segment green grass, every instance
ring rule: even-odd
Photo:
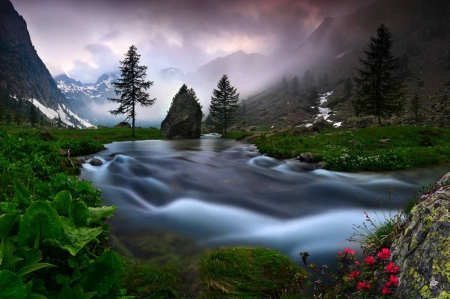
[[[354,130],[332,129],[316,134],[305,134],[304,128],[277,133],[272,135],[266,134],[260,137],[252,139],[252,143],[256,144],[260,152],[276,158],[292,158],[304,152],[311,152],[316,162],[324,160],[326,169],[341,171],[379,171],[401,169],[450,162],[450,129],[442,128],[405,127],[377,127]],[[385,143],[380,142],[381,139],[391,139]]]

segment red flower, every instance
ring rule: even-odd
[[[356,278],[360,275],[360,271],[354,271],[349,274],[348,275],[349,278]]]
[[[399,278],[393,275],[390,275],[390,280],[384,285],[389,286],[398,286],[399,282]]]
[[[387,295],[387,294],[391,294],[393,292],[386,286],[384,286],[382,290],[382,294]]]
[[[381,250],[377,255],[380,259],[384,260],[390,258],[390,250],[387,248],[382,248],[382,252]]]
[[[360,262],[359,261],[355,261],[355,264],[356,266],[360,266]]]
[[[376,261],[375,260],[373,256],[367,256],[365,259],[366,264],[370,266],[371,265],[375,264]]]
[[[338,256],[341,257],[342,256],[342,252],[338,252]]]
[[[391,273],[395,274],[398,273],[399,269],[398,265],[397,267],[393,262],[391,262],[386,266],[385,271],[386,269],[386,273]]]
[[[355,251],[348,248],[344,248],[344,252],[347,253],[352,254],[350,255],[354,255],[357,253]]]
[[[362,281],[364,282],[358,282],[357,286],[357,290],[368,289],[370,289],[371,285],[370,287],[370,284],[367,284],[366,281]]]

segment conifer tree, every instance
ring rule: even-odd
[[[35,126],[37,122],[38,118],[37,112],[35,106],[33,105],[31,105],[30,110],[30,122],[32,126]]]
[[[299,80],[298,76],[295,76],[292,80],[291,89],[292,87],[292,92],[295,96],[296,95],[298,94],[299,84]]]
[[[132,122],[132,137],[135,137],[136,106],[139,105],[146,107],[153,105],[157,98],[150,99],[149,94],[145,91],[153,85],[153,81],[145,81],[147,66],[143,66],[139,65],[140,56],[137,52],[137,48],[132,44],[127,52],[123,61],[120,61],[121,67],[120,65],[121,77],[115,82],[113,82],[115,89],[114,91],[118,98],[108,98],[108,100],[120,104],[120,105],[117,109],[109,111],[112,115],[121,115],[125,113],[126,117],[124,121],[131,120]]]
[[[191,96],[199,103],[200,107],[201,110],[203,107],[200,102],[199,98],[197,97],[196,93],[193,88],[187,88],[189,87],[185,84],[183,84],[179,90],[172,99],[171,106],[169,107],[172,107],[176,98],[180,95],[186,93]],[[202,115],[204,116],[203,112]]]
[[[415,121],[418,123],[421,117],[421,109],[422,109],[421,105],[421,101],[417,93],[416,93],[414,97],[411,100],[411,108],[410,108],[414,116]]]
[[[213,89],[213,95],[211,98],[211,103],[209,108],[209,112],[213,121],[222,125],[223,134],[227,134],[227,128],[234,119],[238,105],[239,95],[235,87],[231,86],[230,82],[227,75],[223,75],[223,76],[219,81],[217,87],[219,89]]]
[[[391,52],[393,42],[391,33],[385,25],[381,24],[377,29],[377,37],[371,37],[371,41],[369,44],[369,50],[364,51],[367,56],[365,60],[360,58],[362,68],[358,70],[359,76],[354,78],[356,85],[356,99],[353,103],[356,114],[363,115],[373,115],[377,117],[380,125],[382,125],[381,120],[382,117],[387,117],[397,112],[401,108],[402,98],[404,95],[402,82],[398,81],[395,76],[398,69],[398,59]]]

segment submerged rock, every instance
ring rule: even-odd
[[[168,112],[166,117],[161,124],[161,135],[168,138],[200,138],[201,132],[201,125],[202,113],[200,105],[190,94],[180,94],[174,101]]]
[[[392,247],[392,260],[401,268],[400,281],[397,294],[398,298],[450,298],[450,185],[443,185],[432,192],[423,195],[421,200],[412,210],[408,217],[405,230],[395,241]],[[449,173],[437,182],[440,183],[445,183],[449,177]]]

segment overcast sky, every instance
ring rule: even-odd
[[[365,6],[374,0],[11,0],[16,9],[26,20],[32,41],[39,55],[54,76],[63,73],[83,82],[94,82],[104,72],[118,72],[119,62],[132,44],[136,45],[141,58],[141,63],[149,67],[149,73],[156,73],[167,67],[180,68],[183,72],[196,71],[198,67],[213,59],[227,55],[239,50],[249,53],[258,53],[268,55],[281,54],[297,48],[322,21],[327,16],[338,16],[352,12],[361,6]]]

